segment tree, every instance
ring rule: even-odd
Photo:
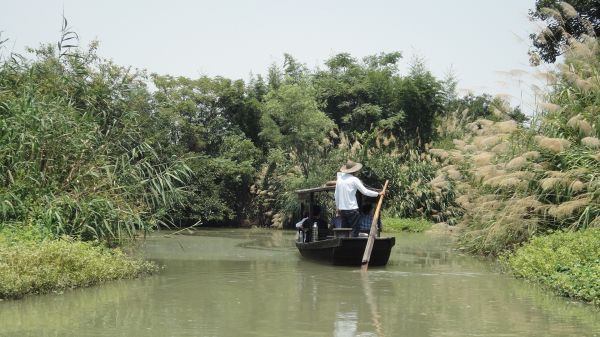
[[[183,77],[175,77],[153,75],[154,83],[157,88],[154,97],[156,108],[155,118],[162,121],[163,132],[170,135],[165,146],[170,154],[185,159],[192,172],[193,178],[189,181],[187,199],[177,209],[176,216],[180,223],[190,225],[198,220],[214,222],[242,218],[244,203],[249,197],[249,188],[256,172],[255,165],[260,152],[249,138],[258,138],[260,113],[258,99],[247,94],[244,82],[240,80],[234,81],[220,77],[212,78],[204,77],[194,80]]]
[[[535,20],[541,20],[546,24],[546,28],[538,33],[530,34],[534,50],[530,50],[531,59],[532,63],[537,65],[540,59],[547,63],[551,63],[555,62],[557,57],[563,53],[565,48],[569,46],[572,38],[581,41],[584,36],[596,36],[600,35],[600,0],[570,0],[569,4],[555,0],[536,0],[535,10],[530,10],[529,16]]]
[[[278,89],[267,94],[262,110],[261,124],[262,128],[260,136],[270,147],[278,147],[290,152],[296,159],[302,170],[303,176],[308,177],[310,169],[314,162],[317,153],[329,131],[336,125],[319,109],[312,89],[305,84],[288,84],[282,86]]]

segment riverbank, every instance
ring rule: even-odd
[[[0,299],[17,299],[29,294],[39,294],[62,291],[68,289],[91,286],[113,280],[131,278],[155,272],[157,268],[156,264],[128,256],[120,249],[111,249],[94,242],[83,242],[67,238],[55,240],[46,239],[42,240],[35,237],[27,237],[28,234],[15,235],[14,233],[0,232]]]
[[[512,272],[516,276],[541,285],[560,295],[579,300],[600,306],[600,229],[595,228],[572,232],[557,232],[549,235],[535,237],[512,253],[503,255],[499,258]]]
[[[433,224],[429,221],[425,219],[415,218],[392,218],[384,217],[382,220],[383,228],[383,232],[388,233],[409,232],[414,233],[418,233],[423,232],[431,228]]]
[[[302,258],[294,244],[295,231],[265,229],[217,228],[199,228],[191,234],[169,236],[170,231],[150,234],[139,250],[146,258],[160,262],[165,267],[154,276],[123,282],[110,282],[101,286],[65,292],[62,296],[27,296],[22,300],[0,302],[0,336],[178,336],[287,336],[376,336],[378,332],[386,336],[531,336],[536,337],[591,336],[600,329],[600,313],[589,306],[576,305],[504,274],[498,274],[497,266],[488,259],[475,258],[454,249],[454,238],[436,234],[404,232],[398,235],[387,266],[380,268],[370,268],[366,275],[356,268],[329,266]]]

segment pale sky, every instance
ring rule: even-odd
[[[405,74],[409,62],[416,56],[423,58],[434,75],[441,79],[451,68],[458,79],[461,92],[488,93],[512,96],[513,105],[520,104],[523,95],[523,109],[532,110],[531,76],[521,72],[533,73],[534,69],[529,67],[527,51],[530,43],[527,36],[537,29],[528,19],[527,12],[534,7],[535,0],[441,0],[401,1],[309,0],[204,1],[108,0],[100,1],[78,0],[5,0],[0,11],[0,30],[3,38],[9,38],[5,51],[23,52],[25,46],[35,47],[43,43],[56,43],[59,39],[63,9],[72,29],[79,34],[81,47],[93,40],[100,41],[99,54],[121,65],[135,67],[162,74],[181,75],[194,78],[203,75],[248,79],[250,72],[264,75],[272,62],[282,65],[283,53],[289,53],[310,68],[323,65],[323,61],[339,52],[348,52],[357,58],[382,52],[400,51],[403,55],[400,69]]]

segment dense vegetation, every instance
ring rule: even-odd
[[[32,282],[14,283],[16,275],[24,271],[14,267],[50,263],[37,257],[51,250],[69,255],[71,251],[91,252],[90,258],[102,270],[106,259],[101,253],[93,253],[98,245],[119,245],[162,226],[245,224],[280,227],[293,221],[296,204],[293,189],[322,183],[333,178],[340,165],[349,157],[367,164],[365,180],[374,185],[390,174],[399,178],[389,191],[394,200],[402,201],[408,175],[430,177],[429,163],[418,161],[401,174],[394,168],[416,156],[434,136],[433,121],[443,110],[443,83],[434,78],[417,60],[405,76],[398,71],[401,53],[383,53],[358,60],[347,54],[339,54],[326,61],[324,69],[310,70],[286,53],[284,67],[271,66],[265,79],[259,75],[247,81],[204,77],[194,79],[147,73],[118,65],[97,56],[95,43],[85,50],[76,46],[76,35],[70,31],[65,22],[58,47],[49,45],[27,51],[29,55],[0,54],[0,234],[18,238],[17,242],[4,240],[0,243],[5,259],[2,263],[3,275],[8,277],[3,297],[90,284],[114,277],[106,271],[80,270],[81,279],[62,281],[51,276],[60,274],[63,266],[47,266],[49,271]],[[391,213],[406,216],[426,214],[432,209],[424,195],[399,204]],[[115,264],[128,263],[123,255],[113,254]],[[138,273],[133,269],[116,274],[123,276]],[[79,246],[78,240],[95,242]],[[20,259],[15,250],[26,252]]]
[[[66,237],[56,240],[39,240],[39,234],[32,230],[26,231],[5,231],[0,234],[0,299],[8,299],[19,298],[27,294],[36,293],[58,292],[77,287],[91,286],[103,282],[111,280],[135,277],[144,274],[155,272],[157,268],[155,264],[125,255],[120,249],[108,249],[99,243],[77,241]]]
[[[417,233],[426,231],[432,227],[432,223],[428,221],[421,218],[412,219],[392,218],[385,218],[382,222],[383,228],[383,232],[387,233],[402,232],[408,232]]]
[[[531,60],[536,64],[541,61],[552,63],[570,47],[573,41],[582,41],[588,36],[598,36],[600,33],[600,2],[596,0],[572,0],[568,2],[553,0],[536,0],[535,9],[530,10],[530,18],[534,20],[540,20],[545,23],[544,27],[541,31],[530,34],[533,49],[530,52]]]
[[[599,305],[600,301],[600,247],[600,231],[597,227],[589,230],[574,232],[558,232],[550,235],[533,238],[529,244],[519,249],[512,255],[507,256],[504,261],[514,272],[518,276],[541,284],[556,291],[562,295],[590,302]]]
[[[596,271],[600,263],[597,247],[600,243],[600,236],[595,228],[600,226],[600,79],[600,48],[597,38],[587,35],[566,38],[567,43],[563,47],[565,62],[559,65],[557,71],[544,74],[550,84],[550,89],[540,110],[528,127],[521,126],[502,109],[494,109],[494,116],[473,121],[465,118],[470,113],[458,111],[446,117],[441,125],[447,134],[435,142],[438,146],[428,152],[444,163],[430,184],[454,192],[462,213],[457,220],[462,231],[460,243],[464,250],[481,254],[504,254],[507,263],[517,275],[546,285],[562,294],[595,303],[600,299]],[[542,237],[550,232],[555,232],[550,237]]]
[[[556,280],[555,276],[539,276],[540,269],[531,268],[524,272],[526,256],[538,256],[537,246],[544,240],[560,242],[561,231],[580,231],[593,248],[600,237],[588,228],[600,226],[600,50],[597,39],[583,33],[566,35],[564,42],[547,48],[558,48],[566,56],[558,71],[545,74],[552,85],[539,112],[531,121],[517,108],[489,95],[458,97],[454,78],[436,79],[419,59],[411,61],[405,74],[398,70],[403,61],[400,52],[376,54],[359,60],[344,52],[325,61],[323,68],[310,69],[286,53],[283,66],[271,65],[265,77],[258,75],[247,81],[205,76],[196,79],[151,74],[116,65],[97,56],[94,43],[86,51],[68,44],[75,38],[65,25],[58,48],[47,46],[31,51],[31,56],[0,55],[0,233],[37,233],[31,240],[59,246],[75,242],[62,237],[118,245],[161,226],[229,225],[234,224],[281,227],[295,222],[297,214],[295,189],[319,185],[334,178],[339,166],[349,158],[366,165],[360,177],[372,187],[390,179],[384,215],[391,229],[424,230],[430,221],[443,222],[460,229],[460,246],[469,252],[492,255],[504,254],[517,274],[532,280]],[[561,10],[543,9],[539,0],[535,17],[552,25],[573,23],[573,7],[559,3]],[[586,26],[592,11],[577,16],[577,23]],[[0,247],[10,253],[15,245],[3,241]],[[585,261],[587,270],[598,268],[594,259]],[[597,297],[583,296],[561,291],[597,303]],[[528,240],[554,231],[552,238]],[[586,278],[570,278],[572,282],[583,282]],[[502,252],[518,250],[515,256]],[[24,243],[19,249],[35,247]]]

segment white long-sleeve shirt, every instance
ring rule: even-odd
[[[351,174],[338,172],[337,177],[335,193],[336,208],[340,210],[349,210],[358,209],[358,204],[356,198],[356,191],[358,190],[367,197],[376,197],[380,194],[378,192],[367,189],[359,179]]]

